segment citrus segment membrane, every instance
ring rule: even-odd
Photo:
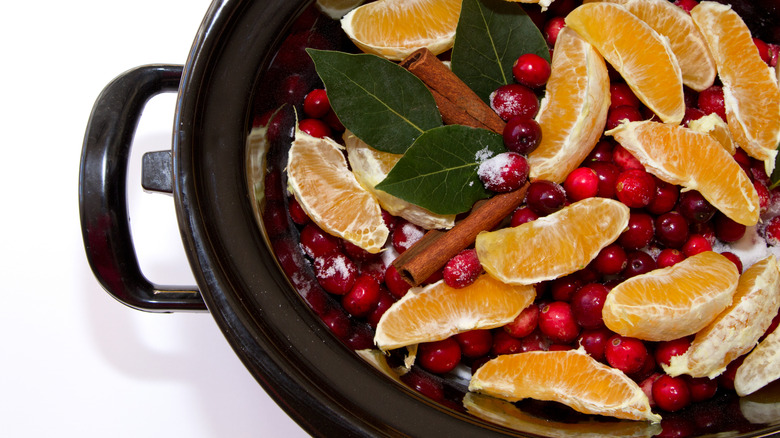
[[[689,122],[688,127],[694,131],[706,133],[716,139],[732,157],[736,152],[736,147],[727,124],[714,112],[703,117]]]
[[[742,397],[753,393],[780,378],[780,330],[775,330],[758,344],[753,351],[748,354],[741,365],[737,369],[734,382],[734,386],[738,395]]]

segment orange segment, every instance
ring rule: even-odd
[[[389,231],[383,220],[379,204],[375,198],[360,185],[348,167],[340,146],[329,138],[316,138],[296,129],[295,138],[289,151],[287,172],[288,176],[288,186],[308,216],[326,232],[344,239],[372,253],[378,253],[382,248],[389,235]],[[345,210],[352,213],[345,216]]]
[[[755,349],[746,356],[743,362],[739,367],[736,372],[734,383],[735,389],[738,395],[742,397],[753,393],[780,378],[780,330],[775,330],[758,344]]]
[[[694,131],[681,126],[664,124],[648,121],[624,123],[605,134],[612,136],[644,165],[648,172],[669,183],[683,186],[687,189],[697,190],[715,207],[734,221],[747,226],[755,225],[759,217],[759,202],[758,195],[748,176],[717,140],[707,134]]]
[[[662,341],[676,339],[696,333],[705,327],[730,305],[739,279],[737,268],[725,257],[712,251],[706,251],[688,258],[672,266],[630,278],[615,286],[607,296],[602,312],[605,325],[610,329],[622,335],[650,341]]]
[[[512,286],[504,284],[486,275],[482,275],[472,284],[464,288],[456,289],[448,286],[442,281],[423,287],[413,288],[401,299],[395,303],[383,314],[377,326],[374,342],[382,350],[394,349],[423,342],[429,342],[444,339],[458,333],[476,329],[488,329],[502,326],[514,320],[520,312],[533,302],[536,290],[531,286]]]
[[[610,3],[587,3],[576,8],[565,18],[566,24],[594,46],[601,54],[621,75],[637,97],[664,122],[677,124],[681,122],[685,111],[682,76],[679,64],[667,39],[661,36],[648,25],[621,5]]]
[[[511,284],[532,284],[570,274],[585,267],[603,248],[615,241],[627,227],[630,209],[618,201],[604,198],[589,198],[574,203],[548,216],[511,228],[506,228],[490,232],[482,232],[476,237],[475,247],[480,261],[487,272],[501,281]]]
[[[611,416],[624,419],[658,422],[662,419],[651,411],[648,398],[639,386],[622,372],[596,361],[582,349],[563,351],[539,351],[505,355],[500,356],[485,363],[473,374],[468,390],[479,392],[513,402],[528,398],[563,403],[582,413]]]
[[[777,145],[780,140],[780,92],[775,74],[762,60],[747,27],[740,17],[728,6],[704,0],[691,11],[691,16],[706,40],[716,63],[724,94],[727,120],[728,125],[737,144],[753,157],[766,162],[768,175],[773,168]]]
[[[379,0],[361,6],[353,10],[342,18],[341,23],[343,29],[350,39],[364,52],[376,54],[392,60],[401,60],[419,48],[426,47],[436,55],[452,48],[461,8],[461,0]]]
[[[727,124],[714,112],[703,117],[689,122],[688,127],[694,131],[706,133],[716,139],[732,157],[736,152],[736,145],[735,145]]]
[[[706,327],[697,333],[690,347],[685,354],[672,357],[669,367],[664,365],[664,370],[671,375],[687,374],[696,377],[706,377],[713,378],[721,374],[729,363],[752,349],[770,325],[780,306],[780,268],[774,256],[770,256],[754,264],[741,275],[731,305]]]
[[[551,64],[552,73],[547,83],[545,96],[541,102],[540,109],[536,119],[543,131],[541,143],[529,156],[530,174],[531,179],[544,179],[560,183],[582,162],[601,136],[605,125],[610,102],[609,95],[609,78],[605,62],[595,49],[571,29],[565,28],[558,35]]]

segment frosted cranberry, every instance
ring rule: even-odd
[[[682,250],[686,257],[690,257],[699,253],[707,251],[712,251],[712,247],[710,243],[707,239],[700,235],[694,234],[689,237],[687,241],[683,244]]]
[[[599,183],[598,196],[606,198],[615,198],[615,187],[620,170],[617,166],[610,162],[592,162],[587,165],[596,172],[599,178]]]
[[[557,301],[569,301],[576,290],[580,288],[583,284],[581,278],[575,273],[560,277],[549,282],[550,293],[553,299]]]
[[[768,44],[758,38],[752,38],[753,42],[756,47],[761,58],[768,66],[772,59],[772,55],[770,50]]]
[[[524,337],[520,339],[520,352],[541,351],[547,351],[551,344],[551,340],[546,336],[539,330],[536,330],[529,335]]]
[[[542,130],[540,126],[534,119],[526,117],[514,117],[508,120],[502,132],[504,144],[507,150],[521,154],[526,155],[536,150],[540,143],[542,138]]]
[[[551,74],[551,67],[549,62],[538,55],[531,53],[527,53],[520,56],[513,65],[512,70],[513,75],[516,81],[521,84],[531,88],[539,88],[545,85]]]
[[[411,287],[409,283],[404,280],[398,272],[395,266],[391,264],[386,268],[384,281],[390,293],[396,298],[400,299],[406,294]]]
[[[699,119],[707,115],[701,109],[695,108],[687,107],[683,118],[680,125],[688,127],[690,122]]]
[[[380,285],[372,276],[364,274],[358,277],[353,286],[342,298],[341,303],[345,310],[352,315],[360,317],[368,315],[375,308],[379,301],[380,297]]]
[[[398,221],[396,217],[384,210],[381,211],[382,215],[383,221],[388,229],[391,233],[394,231]]]
[[[462,251],[447,262],[444,268],[443,273],[444,282],[449,286],[455,288],[463,288],[473,283],[482,272],[482,268],[475,249],[467,249]]]
[[[714,85],[700,92],[698,98],[698,107],[707,114],[710,114],[714,113],[721,117],[722,121],[726,121],[725,101],[722,86]]]
[[[629,86],[623,82],[615,82],[610,85],[610,108],[614,108],[622,106],[630,106],[635,108],[639,108],[640,102]]]
[[[530,183],[526,196],[526,202],[529,208],[540,216],[545,216],[559,210],[565,205],[566,199],[566,195],[564,190],[559,184],[546,180],[537,180]]]
[[[720,254],[727,258],[734,263],[737,268],[740,275],[743,271],[743,265],[740,258],[735,254],[731,252],[723,252]]]
[[[432,342],[428,342],[419,344],[417,356],[418,363],[425,369],[434,373],[441,374],[449,372],[459,364],[461,359],[461,350],[459,344],[452,338],[447,338],[443,340]]]
[[[299,129],[313,137],[320,138],[333,137],[332,131],[329,125],[319,119],[308,118],[310,119],[304,119],[299,121]]]
[[[679,250],[671,248],[665,248],[658,254],[656,262],[658,268],[663,268],[671,266],[682,261],[686,258],[685,254]]]
[[[673,3],[684,10],[688,13],[697,5],[698,5],[698,1],[694,0],[677,0]]]
[[[716,379],[710,379],[706,377],[693,378],[693,377],[685,375],[683,377],[688,387],[691,397],[691,401],[695,403],[705,401],[711,399],[716,394],[718,387],[718,383]]]
[[[601,362],[606,362],[605,353],[606,346],[613,334],[615,333],[605,327],[594,329],[587,329],[582,331],[577,340],[577,344],[583,347],[588,354],[595,359]]]
[[[316,258],[314,262],[316,277],[320,285],[328,292],[337,295],[343,295],[351,290],[357,279],[357,269],[353,261],[340,252],[332,253]]]
[[[554,47],[557,40],[558,35],[565,25],[564,17],[553,17],[546,22],[543,28],[543,33],[546,41],[550,47]]]
[[[654,382],[652,391],[654,401],[659,408],[669,412],[674,412],[686,407],[691,403],[691,395],[685,380],[681,377],[672,377],[668,375],[663,375]]]
[[[643,170],[632,169],[624,171],[618,176],[615,190],[617,199],[629,207],[634,208],[641,208],[650,204],[655,196],[656,193],[655,180],[653,176]]]
[[[594,268],[603,275],[617,275],[627,266],[627,256],[625,250],[618,244],[611,244],[602,249],[593,261],[592,263]]]
[[[493,336],[490,330],[477,329],[459,333],[453,337],[460,347],[462,355],[469,358],[477,358],[487,355],[491,349],[493,341]]]
[[[335,336],[342,340],[347,338],[350,335],[352,327],[348,317],[341,308],[333,307],[320,316],[323,322]]]
[[[669,365],[672,357],[682,355],[687,351],[691,344],[691,337],[684,337],[678,339],[666,341],[662,341],[657,344],[654,351],[654,355],[655,359],[658,364]]]
[[[616,334],[610,338],[605,347],[605,356],[608,364],[614,368],[618,369],[627,374],[632,374],[641,370],[647,360],[648,352],[644,342],[635,338],[621,336]]]
[[[612,152],[614,145],[612,142],[605,140],[600,140],[594,147],[588,155],[584,161],[587,162],[595,161],[598,162],[612,162]]]
[[[300,236],[300,244],[305,254],[314,259],[318,258],[340,251],[340,239],[327,233],[320,229],[317,225],[310,223],[305,226],[301,231]]]
[[[767,175],[764,162],[756,159],[750,159],[750,175],[753,179],[758,181],[764,185],[768,186],[772,185],[771,178]]]
[[[422,238],[425,232],[424,229],[414,224],[404,220],[401,220],[397,225],[392,235],[392,244],[395,250],[400,254],[404,252]]]
[[[651,203],[646,208],[647,211],[656,215],[660,215],[671,211],[677,203],[680,191],[679,186],[673,185],[665,182],[655,177],[656,187],[656,195]]]
[[[571,301],[571,307],[574,318],[578,325],[585,329],[595,329],[603,326],[602,310],[609,291],[604,285],[597,283],[591,283],[582,287],[573,294]]]
[[[377,304],[374,308],[369,314],[366,318],[369,323],[375,328],[382,316],[392,305],[396,300],[388,291],[388,290],[380,286],[379,299]]]
[[[714,220],[715,226],[715,234],[718,239],[724,242],[730,243],[731,242],[735,242],[741,239],[744,235],[746,231],[746,226],[738,223],[720,213],[717,213]]]
[[[597,174],[593,169],[586,167],[580,167],[571,172],[566,178],[563,184],[566,193],[569,199],[573,202],[592,197],[595,197],[598,193],[598,189],[599,179]]]
[[[414,390],[427,397],[435,401],[444,401],[444,388],[441,380],[416,369],[413,367],[411,371],[400,376],[400,379],[407,385]]]
[[[517,84],[507,84],[500,87],[489,96],[490,106],[502,119],[506,121],[514,117],[520,116],[528,118],[533,118],[538,111],[539,103],[536,94],[529,88],[523,85]]]
[[[518,338],[522,338],[531,334],[538,327],[539,311],[539,307],[535,304],[531,304],[526,308],[511,322],[503,326],[503,330],[512,336]]]
[[[545,305],[540,308],[539,323],[538,321],[540,331],[554,342],[568,343],[576,339],[580,332],[580,328],[575,321],[570,304],[560,301],[555,301]]]
[[[771,202],[771,193],[765,184],[756,179],[753,180],[753,185],[756,190],[758,196],[759,202],[759,209],[760,215],[764,215],[767,211]]]
[[[613,149],[612,154],[612,160],[622,171],[634,169],[645,171],[645,168],[638,159],[621,145],[620,144],[616,144]]]
[[[325,90],[323,89],[314,89],[305,96],[303,103],[303,110],[306,115],[311,118],[315,118],[319,119],[325,117],[331,109],[331,106]]]
[[[528,178],[530,169],[526,158],[518,153],[514,152],[504,152],[482,162],[478,168],[477,173],[484,186],[489,190],[496,192],[508,192],[520,188]]]
[[[627,265],[622,274],[623,277],[628,278],[638,275],[644,274],[657,268],[656,262],[650,255],[643,251],[634,251],[627,253]]]
[[[518,208],[513,212],[510,223],[510,226],[515,227],[534,220],[538,219],[539,215],[535,213],[527,206],[522,207]]]
[[[305,225],[310,222],[310,219],[299,203],[295,197],[290,197],[288,204],[288,209],[290,216],[294,223],[298,225]]]
[[[698,191],[692,190],[681,193],[679,196],[677,211],[681,213],[685,218],[691,222],[697,223],[709,221],[714,215],[717,209],[710,204]]]
[[[493,355],[512,354],[521,352],[522,347],[522,343],[521,339],[515,338],[503,330],[497,330],[493,332],[493,343],[491,348],[491,352]]]
[[[655,224],[656,238],[667,247],[674,248],[679,248],[687,241],[689,232],[687,220],[679,213],[675,211],[671,211],[656,218]]]
[[[622,123],[626,121],[630,122],[643,120],[643,116],[639,110],[636,107],[628,105],[622,105],[614,108],[610,108],[607,115],[606,130],[610,130],[616,128]]]
[[[621,234],[618,241],[625,249],[634,250],[643,248],[650,244],[655,234],[653,217],[648,214],[639,212],[631,212],[629,218],[627,229]]]

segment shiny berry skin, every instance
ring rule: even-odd
[[[351,334],[351,325],[348,317],[343,310],[334,306],[320,316],[323,322],[335,336],[341,339],[345,339]]]
[[[425,232],[423,228],[402,219],[397,225],[391,236],[393,248],[400,254],[404,252],[420,239],[422,238]]]
[[[411,287],[412,286],[401,277],[394,265],[390,264],[387,268],[385,272],[384,282],[391,294],[396,298],[400,299],[406,294]]]
[[[520,339],[520,352],[541,351],[548,351],[552,342],[550,338],[543,334],[539,329],[529,335]]]
[[[314,89],[307,94],[303,102],[303,110],[306,115],[311,118],[315,118],[319,119],[325,117],[330,112],[331,108],[330,103],[325,90],[323,89]]]
[[[712,251],[712,246],[708,240],[704,237],[698,234],[694,234],[689,236],[688,240],[684,244],[682,247],[682,250],[685,256],[688,257],[707,251]]]
[[[682,118],[681,125],[687,127],[688,127],[690,122],[694,121],[706,116],[706,113],[699,109],[698,108],[686,107],[683,119]]]
[[[520,116],[509,119],[506,124],[502,133],[505,147],[509,151],[518,153],[522,155],[527,155],[537,149],[542,139],[542,130],[540,126],[534,119]]]
[[[610,162],[592,162],[587,165],[596,172],[599,178],[599,183],[598,196],[606,198],[615,198],[615,187],[620,170],[617,166]]]
[[[504,120],[507,121],[514,117],[521,116],[527,118],[533,118],[538,111],[539,103],[536,94],[529,88],[523,85],[517,84],[507,84],[500,87],[489,96],[490,107]]]
[[[469,358],[476,358],[484,356],[490,352],[493,342],[493,336],[490,330],[478,329],[460,333],[453,336],[454,340],[460,345],[462,355]]]
[[[554,47],[557,40],[558,35],[565,25],[565,21],[563,17],[553,17],[546,22],[543,28],[543,34],[547,43],[550,47]]]
[[[532,211],[541,216],[545,216],[560,210],[566,204],[566,194],[564,190],[559,184],[546,180],[537,180],[530,183],[526,196],[526,202],[528,206]]]
[[[341,303],[345,310],[351,315],[360,317],[368,315],[378,304],[380,297],[380,285],[371,275],[363,274],[358,277],[353,286],[342,298]]]
[[[301,102],[308,91],[309,87],[308,81],[301,74],[291,74],[284,78],[276,89],[275,94],[275,98],[278,105],[285,104],[296,105]]]
[[[598,162],[612,162],[612,151],[615,145],[611,142],[606,140],[600,140],[594,147],[588,155],[585,160],[585,162],[589,162],[593,161]]]
[[[455,288],[463,288],[473,283],[482,272],[482,267],[480,263],[475,249],[467,249],[460,252],[447,262],[444,268],[443,273],[444,282],[449,286]]]
[[[631,169],[623,172],[617,177],[615,190],[617,199],[626,205],[631,208],[641,208],[650,204],[655,196],[656,193],[655,180],[653,176],[643,170]]]
[[[606,346],[611,338],[615,333],[605,327],[594,329],[585,329],[578,337],[576,343],[584,348],[586,352],[599,362],[606,362],[605,353]]]
[[[682,261],[686,259],[686,255],[681,251],[676,249],[670,248],[665,248],[658,254],[656,262],[658,268],[663,268],[671,266]]]
[[[592,266],[600,273],[604,275],[618,275],[627,265],[627,255],[623,247],[618,244],[610,244],[601,250],[592,262]]]
[[[329,125],[319,119],[310,118],[308,119],[304,119],[299,121],[298,128],[302,131],[310,135],[310,136],[318,138],[333,137],[332,131]]]
[[[683,9],[685,12],[690,13],[691,10],[697,5],[698,5],[698,1],[694,0],[677,0],[673,2],[677,6]]]
[[[513,75],[516,81],[521,84],[531,88],[539,88],[545,85],[551,74],[551,67],[549,62],[538,55],[531,53],[527,53],[520,56],[515,62],[512,68]]]
[[[668,375],[663,375],[654,382],[652,390],[653,398],[656,404],[659,408],[669,412],[673,412],[678,411],[688,406],[691,402],[691,396],[686,381],[681,377],[672,377]]]
[[[400,376],[401,381],[417,392],[435,401],[444,401],[444,388],[441,379],[418,370],[412,367],[412,370]]]
[[[624,278],[629,278],[638,275],[644,274],[657,268],[657,265],[654,259],[650,255],[643,251],[632,251],[627,253],[627,266],[621,273]]]
[[[772,54],[767,43],[758,38],[752,38],[754,44],[758,50],[759,54],[764,62],[769,65],[772,59]]]
[[[780,216],[777,216],[769,220],[765,228],[765,238],[768,244],[775,246],[780,245]]]
[[[614,146],[612,153],[612,159],[613,163],[617,165],[623,171],[632,169],[645,170],[645,168],[637,158],[622,146],[618,144]]]
[[[527,159],[518,153],[514,152],[505,152],[497,155],[482,162],[477,171],[479,177],[486,189],[496,192],[502,193],[511,191],[520,188],[528,178],[530,170]]]
[[[580,287],[572,296],[570,303],[574,318],[578,325],[585,329],[596,329],[603,326],[602,310],[609,291],[604,285],[597,283],[591,283]]]
[[[534,212],[527,206],[517,208],[513,213],[510,222],[510,226],[515,227],[534,220],[538,219],[540,216]]]
[[[298,225],[305,225],[312,221],[311,220],[303,209],[300,204],[295,197],[290,197],[288,203],[288,209],[290,216],[294,223]]]
[[[318,258],[340,251],[340,239],[325,232],[313,223],[309,223],[301,230],[300,237],[300,244],[305,254],[312,258]]]
[[[724,95],[722,87],[717,85],[714,85],[700,92],[698,98],[698,107],[707,114],[711,114],[714,113],[720,116],[723,121],[726,121],[726,116]]]
[[[643,117],[641,113],[635,106],[623,105],[618,107],[610,108],[608,112],[605,130],[610,130],[617,127],[626,120],[630,122],[643,120]]]
[[[640,105],[640,101],[636,96],[628,85],[623,82],[615,82],[610,85],[610,108],[614,108],[625,105],[630,106],[638,109]]]
[[[372,327],[376,328],[377,325],[382,316],[396,300],[388,291],[386,288],[380,287],[379,299],[376,305],[366,318],[369,323]]]
[[[708,222],[715,214],[717,209],[710,204],[698,191],[690,190],[679,194],[677,210],[689,221],[695,223]]]
[[[656,238],[667,247],[672,248],[679,248],[687,241],[689,233],[688,222],[679,212],[671,211],[656,218],[655,224]]]
[[[678,200],[680,191],[679,186],[673,185],[656,178],[656,194],[653,200],[646,208],[647,211],[656,215],[660,215],[671,211],[675,206]]]
[[[629,218],[627,229],[619,236],[618,243],[626,249],[631,250],[637,250],[648,246],[653,239],[655,231],[653,218],[649,214],[638,212],[631,212]]]
[[[718,387],[718,383],[717,379],[710,379],[706,377],[693,378],[692,376],[682,375],[687,384],[691,397],[691,401],[695,403],[705,401],[711,399],[716,394]]]
[[[692,338],[688,337],[681,338],[657,343],[654,352],[655,361],[660,365],[669,365],[672,357],[684,354],[689,348],[691,344]]]
[[[599,180],[598,175],[593,169],[586,167],[580,167],[571,172],[566,178],[563,184],[566,193],[570,201],[574,202],[591,197],[595,197],[598,193],[598,188]]]
[[[460,363],[461,357],[461,351],[460,346],[457,341],[450,337],[443,340],[419,344],[417,359],[419,364],[425,369],[431,372],[439,374],[447,373],[453,369]]]
[[[491,348],[491,352],[493,355],[512,354],[521,352],[523,343],[521,339],[512,336],[504,330],[495,330],[493,333],[493,343]]]
[[[730,243],[731,242],[735,242],[741,239],[744,235],[746,231],[746,226],[738,223],[719,212],[715,217],[714,221],[715,225],[715,234],[718,239],[724,242]]]
[[[536,304],[532,304],[527,307],[511,322],[503,326],[503,330],[515,338],[522,338],[529,335],[538,327],[539,313],[539,308]]]
[[[635,338],[621,336],[616,334],[609,339],[605,348],[605,357],[609,365],[628,374],[638,373],[644,366],[647,360],[648,352],[644,342]]]
[[[731,252],[723,252],[720,254],[727,258],[734,263],[737,268],[740,275],[743,271],[743,265],[740,258],[735,254]]]
[[[570,305],[568,303],[560,301],[555,301],[541,307],[538,322],[540,331],[554,342],[568,343],[576,339],[580,332],[580,328],[575,321]]]
[[[347,293],[351,290],[357,279],[357,268],[353,261],[340,252],[336,252],[315,259],[314,264],[316,277],[319,283],[327,292],[337,295],[343,295]]]
[[[569,301],[576,290],[583,286],[583,282],[578,273],[573,273],[553,280],[549,282],[549,288],[552,298],[557,301]]]

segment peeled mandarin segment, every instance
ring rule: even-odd
[[[389,235],[389,231],[383,220],[380,206],[376,199],[360,185],[355,177],[348,168],[346,160],[338,144],[329,138],[322,139],[313,137],[297,129],[295,137],[288,154],[288,186],[308,216],[321,228],[328,233],[344,239],[372,253],[378,253],[384,245]],[[345,215],[345,210],[351,214]]]
[[[621,5],[610,3],[588,3],[575,8],[565,19],[567,25],[573,29],[596,48],[599,52],[621,75],[637,97],[661,119],[666,123],[679,124],[684,116],[685,109],[682,78],[680,67],[667,39],[661,36],[648,25]]]
[[[510,322],[535,299],[535,289],[531,286],[512,286],[504,284],[486,275],[482,275],[471,285],[458,289],[447,286],[442,280],[425,287],[412,288],[405,296],[393,304],[383,315],[377,325],[374,341],[381,350],[389,350],[420,343],[441,340],[458,333],[476,329],[488,329],[502,326]]]
[[[736,152],[736,147],[727,124],[715,113],[710,114],[689,122],[688,127],[694,131],[706,133],[716,139],[732,157]]]
[[[563,403],[581,413],[611,416],[622,419],[660,421],[661,417],[652,413],[647,396],[637,384],[620,371],[596,361],[582,349],[563,351],[540,351],[502,355],[485,363],[473,375],[469,385],[469,390],[514,402],[527,398]]]
[[[507,284],[531,284],[560,277],[582,269],[605,247],[616,240],[627,227],[629,215],[629,208],[620,202],[604,198],[589,198],[574,203],[552,214],[516,227],[478,234],[475,244],[476,251],[484,269],[492,276]]]
[[[780,330],[775,330],[757,345],[754,350],[747,355],[742,363],[737,370],[735,375],[734,386],[738,395],[742,397],[753,393],[780,378]]]
[[[687,374],[696,377],[706,377],[713,378],[721,374],[730,362],[750,351],[768,328],[780,307],[780,268],[774,256],[770,256],[754,264],[741,275],[731,306],[724,311],[709,325],[697,333],[691,345],[685,354],[672,357],[669,366],[663,365],[664,370],[672,376]]]
[[[699,191],[712,205],[734,221],[747,226],[756,225],[760,213],[758,195],[755,188],[749,178],[732,156],[728,154],[719,142],[709,135],[676,125],[663,124],[650,121],[624,123],[605,134],[612,136],[644,165],[647,171],[668,183]]]
[[[777,146],[780,141],[780,92],[775,74],[763,61],[751,37],[749,29],[738,15],[728,6],[704,0],[691,11],[692,18],[705,38],[716,63],[720,79],[723,85],[727,122],[735,141],[751,156],[762,161],[766,161],[769,175],[773,167]]]
[[[531,179],[543,179],[561,183],[586,157],[598,141],[603,131],[610,103],[609,94],[609,79],[606,65],[603,59],[593,47],[572,30],[564,27],[558,35],[551,65],[551,75],[547,83],[545,96],[542,100],[536,119],[543,131],[541,143],[529,156],[530,174]]]
[[[361,6],[353,10],[343,17],[341,21],[342,28],[350,39],[364,52],[376,54],[391,60],[402,60],[419,48],[426,47],[436,55],[452,48],[461,8],[461,0],[379,0]]]
[[[725,257],[710,250],[688,258],[672,266],[629,278],[613,288],[607,296],[602,312],[604,323],[611,330],[622,335],[649,341],[667,341],[694,334],[703,329],[731,304],[739,278],[738,268]]]
[[[377,190],[375,186],[384,179],[402,155],[379,151],[372,148],[348,131],[343,136],[347,152],[348,160],[352,170],[359,183],[376,197],[382,208],[392,215],[401,217],[426,229],[448,229],[454,227],[455,215],[438,215],[401,199],[381,190]]]

